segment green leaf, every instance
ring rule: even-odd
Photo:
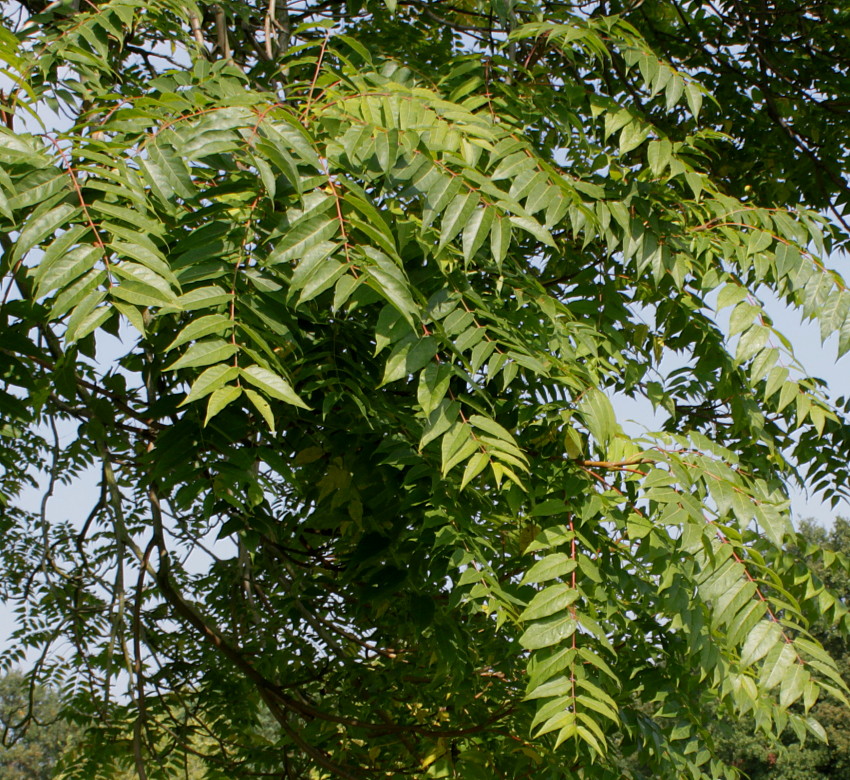
[[[474,427],[486,432],[516,447],[516,443],[512,434],[506,429],[498,423],[490,418],[480,415],[471,415],[468,422]]]
[[[371,225],[353,216],[348,216],[347,221],[348,231],[350,232],[355,229],[365,234],[378,247],[390,256],[394,258],[398,257],[398,250],[394,240],[390,238],[384,233]]]
[[[759,230],[754,230],[749,233],[747,248],[747,254],[755,254],[768,248],[773,243],[774,239],[770,233]]]
[[[221,314],[210,314],[191,321],[183,328],[165,350],[167,352],[190,341],[194,341],[212,334],[222,334],[233,327],[233,323],[229,317]]]
[[[478,452],[471,457],[468,462],[461,480],[460,489],[463,490],[469,483],[473,479],[479,475],[486,467],[490,463],[490,458],[486,453]]]
[[[750,632],[741,651],[741,657],[740,662],[743,667],[749,666],[755,663],[765,656],[782,638],[781,628],[776,622],[764,620],[757,624]]]
[[[636,120],[632,120],[621,129],[619,140],[619,149],[620,155],[624,155],[641,145],[648,135],[649,128]]]
[[[599,443],[602,448],[606,449],[616,433],[618,428],[613,407],[609,398],[596,388],[589,388],[579,406],[584,421],[592,437]]]
[[[126,318],[129,322],[143,337],[147,337],[147,330],[145,326],[143,314],[138,307],[118,301],[112,300],[112,306]]]
[[[761,307],[752,305],[746,302],[741,302],[735,307],[730,318],[730,335],[734,335],[741,332],[750,327],[756,318],[762,312]]]
[[[161,253],[148,246],[120,241],[114,241],[107,246],[121,259],[130,258],[145,266],[155,273],[168,284],[174,287],[179,287],[179,282]]]
[[[785,385],[786,380],[790,373],[788,368],[784,366],[777,366],[772,368],[768,376],[765,386],[764,397],[768,398]]]
[[[348,266],[333,260],[327,260],[316,268],[316,270],[305,280],[298,299],[298,303],[301,304],[311,300],[335,284],[340,277],[348,270]]]
[[[728,283],[721,288],[718,295],[716,309],[719,311],[728,306],[737,304],[745,300],[748,296],[748,292],[747,288],[739,284]]]
[[[147,159],[139,159],[139,164],[157,197],[165,203],[171,202],[176,196],[183,199],[189,199],[196,193],[187,164],[174,148],[167,144],[160,144],[154,141],[146,146],[145,150],[147,155]]]
[[[78,302],[74,305],[66,324],[65,339],[68,344],[74,343],[77,339],[77,334],[85,323],[90,322],[90,316],[98,305],[103,302],[107,293],[103,290],[94,289],[86,295]]]
[[[343,275],[336,282],[332,307],[334,312],[339,311],[350,299],[361,283],[360,279],[349,275]]]
[[[343,200],[361,214],[369,224],[385,236],[386,240],[391,244],[394,244],[395,238],[393,231],[388,223],[384,218],[378,208],[369,200],[367,195],[363,192],[363,197],[359,197],[351,192],[347,192],[343,197]]]
[[[685,97],[692,115],[696,119],[698,118],[702,104],[703,96],[701,87],[696,82],[689,82],[685,87]]]
[[[84,338],[105,323],[113,313],[113,307],[108,305],[96,308],[84,315],[79,320],[69,321],[65,334],[65,341],[69,344]]]
[[[63,203],[45,212],[35,211],[31,217],[26,221],[14,246],[11,255],[11,262],[14,263],[25,256],[34,247],[67,223],[79,213],[80,208]]]
[[[484,243],[491,231],[495,215],[495,209],[484,206],[477,208],[467,221],[463,229],[462,242],[464,258],[468,263]]]
[[[182,356],[169,365],[164,369],[172,371],[192,367],[198,367],[222,362],[228,359],[238,352],[238,346],[220,339],[205,339],[191,345]]]
[[[575,570],[577,565],[575,560],[563,553],[553,553],[546,556],[532,566],[525,574],[522,580],[523,584],[530,583],[538,583],[554,579],[563,577]]]
[[[554,696],[560,697],[572,691],[573,683],[567,676],[560,676],[545,683],[531,688],[525,698],[527,700],[555,697]]]
[[[123,279],[120,285],[111,287],[111,294],[133,303],[149,306],[157,306],[176,307],[176,296],[167,281],[146,266],[130,262],[124,262],[112,265],[112,270],[116,278]]]
[[[216,390],[210,395],[208,403],[204,426],[214,417],[227,406],[239,398],[242,393],[242,389],[234,385],[227,385]]]
[[[106,274],[104,270],[92,269],[59,293],[56,297],[48,316],[50,320],[59,318],[75,307],[98,286],[106,280]]]
[[[421,339],[410,338],[401,342],[394,348],[387,361],[379,387],[406,377],[417,372],[433,361],[439,345],[434,338],[429,336]]]
[[[502,217],[497,217],[492,224],[490,235],[491,247],[491,253],[497,265],[501,266],[505,259],[511,242],[511,223],[509,219]]]
[[[829,741],[827,733],[822,725],[813,717],[810,716],[805,719],[806,726],[813,735],[824,744],[827,744]]]
[[[586,577],[595,582],[601,584],[603,580],[598,568],[594,562],[587,556],[583,554],[579,554],[577,558],[578,565],[584,577]]]
[[[576,621],[570,616],[564,617],[551,617],[533,623],[521,636],[519,640],[520,645],[528,650],[536,650],[560,644],[570,637],[576,631]]]
[[[274,416],[270,406],[266,400],[258,393],[248,388],[242,388],[245,394],[263,418],[268,426],[271,432],[275,434],[275,425]]]
[[[460,409],[460,404],[456,401],[450,401],[445,399],[440,402],[438,407],[430,413],[429,417],[418,446],[420,451],[428,444],[446,433],[452,426],[458,418]]]
[[[781,684],[780,696],[779,703],[781,708],[786,709],[801,697],[810,681],[811,676],[807,669],[800,663],[796,663],[792,665],[790,673],[784,677]]]
[[[548,587],[538,592],[520,616],[522,621],[531,621],[546,617],[566,609],[577,601],[580,592],[567,585],[559,583]]]
[[[310,409],[297,394],[289,383],[284,378],[273,372],[260,366],[255,365],[244,369],[240,368],[240,376],[260,389],[268,396],[304,409]]]
[[[417,177],[412,184],[418,188],[424,187],[425,201],[422,218],[422,228],[424,229],[430,226],[436,218],[440,215],[459,192],[463,184],[460,178],[443,174],[439,169],[429,167],[422,170],[424,175]]]
[[[380,294],[402,314],[412,327],[419,312],[413,300],[409,283],[401,269],[386,255],[373,247],[363,247],[363,251],[374,264],[367,265],[363,269],[367,279],[367,284]]]
[[[455,467],[475,453],[480,450],[480,446],[471,435],[471,431],[468,425],[464,423],[455,423],[444,436],[441,445],[441,471],[443,478]]]
[[[677,74],[671,78],[665,89],[666,108],[669,112],[679,101],[684,91],[685,85],[683,78]]]
[[[321,163],[313,145],[313,140],[301,124],[297,117],[287,112],[276,112],[276,117],[282,121],[267,122],[262,126],[270,141],[282,154],[292,152],[303,162],[317,171],[321,169]]]
[[[529,154],[527,150],[522,150],[510,155],[504,158],[497,167],[490,175],[491,181],[498,181],[504,179],[508,179],[512,180],[518,177],[521,173],[535,169],[535,159]]]
[[[533,517],[542,517],[556,515],[564,515],[568,510],[566,503],[563,500],[551,498],[538,503],[531,509],[530,515]]]
[[[163,296],[157,289],[144,285],[131,282],[125,282],[118,285],[113,285],[110,289],[110,294],[115,298],[140,307],[164,307],[173,305],[174,296]]]
[[[781,411],[783,409],[800,395],[800,386],[797,382],[791,381],[785,381],[782,386],[777,404],[777,411]]]
[[[467,192],[457,195],[447,208],[442,220],[438,252],[447,245],[466,225],[478,206],[479,199],[476,193]]]
[[[218,364],[212,366],[201,373],[193,383],[185,399],[181,402],[180,406],[184,406],[197,400],[220,388],[238,377],[239,371],[237,367],[230,365]]]
[[[448,390],[452,374],[451,368],[447,365],[438,363],[434,361],[430,361],[420,373],[420,378],[417,393],[417,401],[426,415],[430,415],[444,399]]]
[[[762,670],[761,677],[762,684],[767,691],[777,686],[787,678],[798,659],[792,643],[784,641],[773,646],[765,659]]]
[[[270,265],[284,263],[303,256],[310,250],[320,246],[324,247],[324,242],[336,235],[339,230],[339,223],[336,216],[327,216],[323,215],[300,222],[286,232],[281,240],[273,249],[266,261]]]
[[[0,215],[4,216],[11,221],[13,221],[14,217],[7,198],[0,188]]]
[[[190,291],[178,297],[175,303],[179,308],[185,311],[191,311],[205,308],[209,308],[223,304],[230,303],[232,295],[216,285],[209,285],[211,286],[200,287]]]
[[[594,686],[594,695],[590,696],[583,694],[579,694],[576,698],[576,707],[591,710],[616,723],[619,723],[619,716],[612,700],[608,697],[603,698],[605,694]]]
[[[549,231],[533,218],[513,216],[509,218],[511,224],[525,231],[542,243],[549,246],[554,247],[555,243]]]
[[[649,142],[647,149],[647,157],[653,176],[657,177],[661,176],[664,171],[668,166],[672,157],[672,145],[670,141],[666,139],[662,139]]]
[[[545,734],[562,728],[562,733],[575,734],[575,726],[576,714],[572,708],[570,700],[563,697],[558,697],[551,700],[539,708],[532,722],[532,729],[539,723],[544,723],[535,734],[535,738]]]
[[[771,334],[770,328],[757,324],[752,326],[744,332],[739,341],[736,352],[736,362],[743,363],[753,358],[766,344]]]
[[[299,291],[298,304],[304,303],[314,298],[332,286],[342,275],[347,270],[347,266],[329,256],[337,249],[337,245],[331,242],[324,241],[304,253],[292,276],[290,284],[290,296]]]
[[[36,282],[40,281],[46,272],[57,260],[61,261],[65,253],[82,239],[89,231],[89,227],[84,225],[74,225],[61,232],[59,236],[46,247],[38,264],[33,268],[31,275]]]
[[[42,296],[56,289],[62,289],[91,270],[102,256],[102,252],[98,246],[92,246],[80,245],[66,251],[58,249],[61,254],[51,254],[48,261],[47,253],[35,270],[33,277],[36,282],[36,294]]]
[[[781,548],[785,539],[786,534],[792,531],[791,524],[787,513],[777,507],[764,502],[755,506],[755,519],[768,538],[777,548]]]

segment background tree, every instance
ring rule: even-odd
[[[846,709],[829,702],[818,702],[812,710],[828,735],[828,744],[810,740],[801,742],[790,729],[785,731],[778,740],[753,730],[751,724],[734,715],[725,714],[722,709],[713,706],[705,718],[715,739],[718,753],[726,762],[742,771],[749,780],[826,780],[846,777],[850,766],[850,737]],[[845,603],[850,593],[850,555],[850,523],[840,516],[828,530],[810,520],[802,521],[796,540],[788,544],[786,554],[790,563],[803,562],[819,577],[816,587],[827,587]],[[845,682],[850,674],[850,659],[846,634],[835,631],[831,624],[819,623],[812,626],[812,632],[836,660]],[[651,777],[651,772],[639,764],[626,761],[623,766],[624,777]]]
[[[32,689],[24,676],[18,672],[11,672],[0,677],[0,728],[2,732],[2,744],[0,748],[0,775],[6,780],[50,780],[55,777],[56,766],[63,753],[70,747],[75,735],[75,730],[61,715],[61,704],[55,690],[37,685]]]
[[[25,676],[18,671],[12,671],[0,677],[0,727],[3,741],[0,747],[0,776],[5,780],[53,780],[67,776],[64,766],[77,775],[81,764],[89,766],[91,748],[81,737],[81,732],[74,720],[74,715],[63,702],[58,692],[51,687],[38,685],[32,686]],[[116,766],[110,768],[105,766],[103,749],[98,752],[98,771],[104,771],[111,780],[128,780],[136,776],[136,772]],[[196,757],[186,754],[180,777],[197,780],[205,776],[203,765]],[[127,735],[120,735],[126,741]]]
[[[850,772],[850,727],[845,709],[828,702],[819,702],[812,710],[824,727],[829,739],[828,745],[810,742],[802,744],[789,733],[784,733],[781,748],[762,738],[754,737],[739,723],[732,721],[726,723],[719,729],[721,750],[729,762],[742,768],[751,780],[827,780],[847,777]],[[808,521],[801,525],[798,544],[789,549],[788,556],[796,560],[803,559],[830,590],[846,604],[850,593],[850,523],[840,516],[829,530]],[[836,660],[845,682],[850,678],[850,645],[845,634],[835,631],[831,625],[821,623],[812,627],[812,632]],[[836,559],[840,566],[827,566]]]
[[[804,188],[808,167],[782,162],[775,189],[743,183],[739,173],[760,158],[763,122],[755,89],[714,99],[696,76],[724,72],[722,52],[696,60],[670,44],[686,25],[698,43],[728,11],[698,4],[668,8],[684,21],[635,26],[607,6],[521,3],[205,3],[113,0],[90,3],[8,3],[0,46],[7,76],[0,141],[2,456],[3,596],[20,608],[12,663],[37,648],[39,677],[68,687],[68,707],[89,721],[70,777],[107,777],[122,765],[144,778],[181,776],[195,755],[211,777],[621,777],[624,760],[635,760],[655,777],[729,777],[702,719],[707,706],[728,707],[766,732],[825,735],[812,710],[819,701],[847,702],[839,669],[809,629],[820,620],[846,631],[846,609],[789,555],[788,484],[805,480],[836,501],[847,494],[847,409],[802,370],[759,299],[766,292],[814,317],[848,349],[850,294],[824,260],[844,235],[816,210],[842,206],[840,187]],[[663,415],[662,431],[637,434],[619,425],[611,398],[642,397]],[[85,510],[52,497],[95,471],[100,490]],[[30,479],[44,492],[37,506],[20,498]],[[826,75],[812,87],[818,96],[834,89]]]

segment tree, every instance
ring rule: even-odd
[[[778,741],[753,731],[749,724],[733,716],[725,716],[722,710],[716,709],[710,714],[711,730],[716,740],[719,755],[728,763],[741,769],[749,780],[825,780],[845,778],[850,770],[850,734],[845,709],[828,701],[821,701],[811,709],[828,734],[828,744],[817,742],[801,742],[789,728]],[[796,544],[790,545],[786,552],[790,564],[803,558],[822,582],[846,604],[850,591],[850,523],[840,516],[828,530],[810,521],[803,521]],[[850,658],[846,633],[838,632],[828,623],[817,623],[811,626],[812,633],[836,660],[845,682],[850,676]],[[639,775],[643,767],[629,767],[629,774]]]
[[[741,738],[740,729],[732,728],[733,739],[727,743],[726,749],[731,760],[745,767],[747,774],[755,780],[759,778],[773,778],[777,780],[844,778],[850,770],[850,734],[845,711],[831,702],[823,701],[813,707],[814,714],[823,725],[829,737],[829,745],[801,744],[788,733],[783,735],[784,750],[779,750],[761,740],[742,749],[747,740],[735,742],[735,737]],[[845,604],[850,596],[850,523],[844,518],[838,517],[831,528],[827,530],[810,522],[804,522],[800,529],[801,546],[788,550],[788,555],[796,558],[805,557],[813,570]],[[822,623],[812,626],[812,632],[836,660],[845,682],[850,678],[850,648],[846,634],[835,631],[831,625]],[[837,559],[841,566],[825,566]]]
[[[60,702],[55,690],[38,686],[31,687],[20,672],[11,672],[0,678],[0,728],[2,732],[2,743],[0,747],[0,772],[5,780],[49,780],[54,777],[57,763],[62,754],[70,745],[75,733],[73,727],[60,717]]]
[[[708,84],[717,100],[706,103],[708,123],[735,138],[735,146],[727,146],[709,165],[731,191],[742,197],[751,192],[762,202],[804,205],[824,211],[840,226],[843,245],[848,233],[846,214],[850,194],[846,180],[850,150],[847,131],[848,59],[841,29],[848,19],[847,4],[819,2],[807,5],[781,0],[767,4],[748,2],[711,4],[681,0],[665,2],[622,3],[617,0],[607,4],[608,13],[620,13],[640,30],[652,47]]]
[[[788,485],[806,482],[835,501],[847,495],[848,408],[801,368],[759,297],[775,295],[848,345],[850,295],[826,258],[847,236],[818,211],[844,209],[843,188],[786,152],[758,168],[768,133],[785,134],[791,120],[761,114],[758,92],[727,93],[729,58],[710,44],[727,12],[746,31],[756,10],[645,1],[639,9],[540,3],[333,2],[271,3],[112,0],[83,3],[9,2],[0,47],[7,75],[0,149],[2,307],[3,596],[19,608],[18,655],[37,647],[39,679],[62,681],[70,708],[88,719],[81,756],[67,777],[102,777],[122,762],[142,778],[181,776],[190,755],[203,759],[209,777],[618,777],[633,758],[656,777],[734,777],[716,756],[702,713],[711,702],[749,719],[765,732],[825,735],[812,710],[819,700],[847,704],[839,668],[809,630],[817,620],[846,631],[846,609],[804,565],[789,559]],[[840,34],[842,8],[824,7],[826,33],[790,5],[775,44],[793,39],[809,123],[830,117],[815,153],[840,167],[841,128],[823,39]],[[619,424],[612,398],[644,398],[666,418],[659,432],[638,433]],[[51,497],[97,472],[100,490],[85,511]],[[790,91],[785,71],[764,71],[763,82]],[[44,494],[36,507],[22,498],[29,480]]]

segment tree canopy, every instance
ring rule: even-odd
[[[821,700],[811,710],[827,732],[828,742],[814,741],[802,742],[787,728],[778,741],[753,730],[750,723],[715,707],[706,713],[706,722],[715,739],[718,754],[731,765],[740,769],[748,780],[844,780],[850,770],[850,725],[845,707],[828,700]],[[850,521],[839,516],[828,530],[810,520],[800,523],[799,534],[787,547],[786,555],[796,560],[804,559],[846,605],[850,592],[847,561],[850,553]],[[850,677],[850,658],[847,632],[836,631],[828,622],[817,622],[809,628],[837,662],[846,683]],[[838,567],[823,567],[823,549],[846,560]],[[624,777],[653,777],[638,763],[627,766]]]
[[[37,685],[31,685],[20,672],[14,671],[4,675],[0,680],[0,771],[5,780],[50,780],[55,777],[56,766],[63,753],[69,748],[74,735],[74,728],[60,716],[61,704],[55,690]]]
[[[736,777],[717,755],[703,716],[709,705],[747,719],[764,733],[825,736],[814,709],[819,701],[846,707],[847,686],[811,626],[847,631],[846,608],[823,583],[844,561],[828,551],[792,558],[788,490],[799,483],[838,503],[849,491],[850,405],[806,373],[765,307],[778,299],[850,349],[850,293],[831,263],[847,239],[847,10],[843,4],[645,2],[581,4],[495,0],[192,2],[185,0],[10,1],[3,5],[0,149],[0,417],[2,598],[18,608],[11,663],[31,660],[33,680],[54,681],[85,730],[67,777],[106,778],[117,764],[144,778],[171,778],[202,760],[208,777],[621,778],[626,765],[640,765],[654,777]],[[655,409],[658,431],[626,423],[615,410],[623,397]],[[91,507],[56,500],[70,484],[98,482]]]

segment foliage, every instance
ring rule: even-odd
[[[75,721],[74,714],[63,703],[58,692],[50,686],[34,685],[18,671],[12,671],[0,678],[0,727],[4,741],[0,747],[0,776],[5,780],[51,780],[67,776],[63,767],[71,767],[76,773],[79,763],[88,761],[89,746],[81,738],[81,732]],[[192,780],[199,780],[206,775],[197,757],[187,755],[180,776]],[[127,771],[116,767],[107,773],[111,780],[129,780],[137,775],[134,771]]]
[[[807,205],[825,211],[840,224],[845,242],[848,228],[845,214],[850,196],[845,176],[850,158],[848,143],[848,57],[843,31],[850,20],[850,8],[844,3],[816,3],[805,6],[790,0],[776,0],[770,3],[705,4],[692,0],[634,3],[615,0],[607,5],[609,13],[621,13],[639,29],[651,46],[710,86],[716,100],[706,102],[706,121],[736,139],[711,161],[712,169],[739,197],[753,192],[760,201]]]
[[[747,99],[713,88],[711,48],[696,64],[668,41],[680,23],[636,25],[607,7],[504,2],[196,3],[168,0],[42,3],[8,3],[0,50],[12,87],[4,93],[0,151],[2,449],[3,597],[20,608],[12,664],[37,647],[39,678],[59,681],[72,709],[88,719],[80,760],[66,774],[91,780],[125,765],[142,778],[178,777],[194,754],[214,777],[620,777],[623,760],[633,756],[656,777],[729,777],[701,720],[710,702],[736,712],[766,732],[825,735],[812,709],[822,700],[846,705],[842,675],[808,628],[819,620],[846,631],[846,609],[803,565],[789,558],[788,484],[806,480],[835,501],[847,495],[847,409],[801,368],[759,297],[777,296],[850,348],[850,294],[824,258],[847,237],[810,207],[843,209],[841,187],[803,188],[809,168],[781,160],[753,187],[736,176],[759,159],[764,119]],[[663,421],[657,433],[622,426],[611,400],[625,395],[653,405]],[[717,14],[696,3],[678,7],[690,34],[710,36]],[[84,513],[58,496],[98,473],[100,490]],[[34,506],[22,490],[36,480],[44,499]],[[653,20],[669,5],[645,0]],[[827,135],[824,155],[848,136]],[[814,93],[834,88],[812,74]]]
[[[2,732],[2,743],[0,747],[0,775],[6,780],[49,780],[55,776],[54,771],[59,758],[69,746],[75,734],[73,727],[61,718],[59,698],[54,690],[36,685],[32,687],[20,672],[11,672],[0,678],[0,728]]]
[[[850,772],[850,733],[846,711],[825,700],[815,705],[813,712],[824,727],[829,739],[829,744],[808,743],[800,744],[791,733],[785,733],[779,746],[750,733],[739,723],[730,720],[717,729],[720,751],[730,763],[741,768],[751,780],[823,780],[845,778]],[[805,521],[800,530],[800,547],[789,549],[788,555],[796,559],[803,558],[831,590],[846,604],[850,593],[850,522],[840,516],[829,530]],[[812,632],[836,660],[845,682],[850,678],[850,647],[846,635],[836,632],[828,624],[814,624]],[[840,566],[825,567],[825,560],[830,561],[836,555]]]

